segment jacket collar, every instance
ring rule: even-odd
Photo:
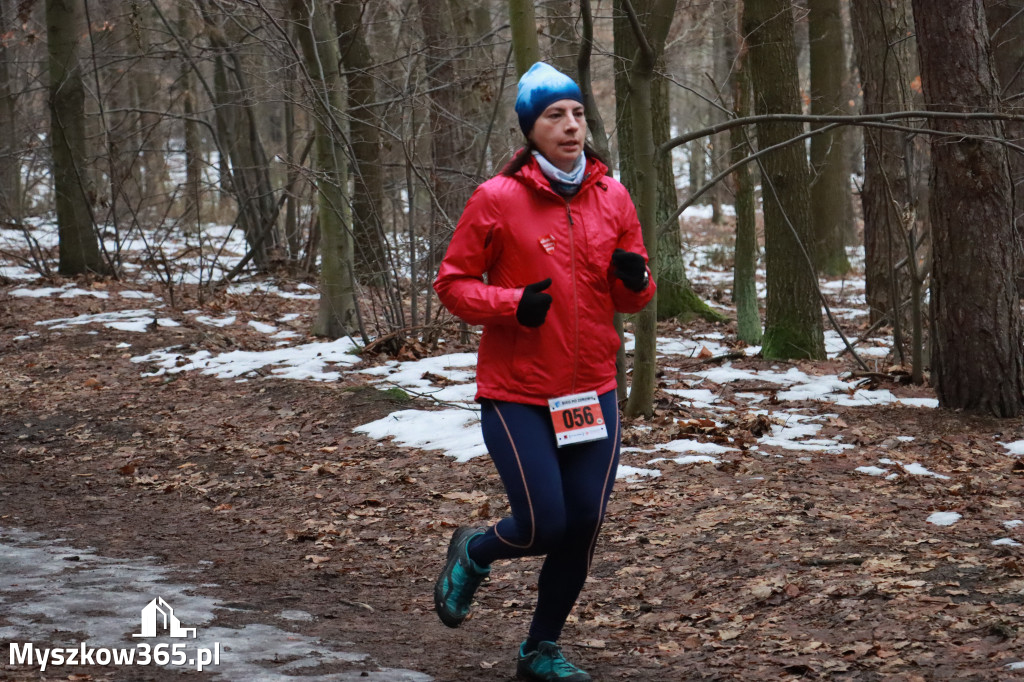
[[[561,201],[566,199],[553,190],[547,178],[544,174],[536,160],[531,156],[530,160],[513,176],[532,188],[541,192],[547,192]],[[585,174],[579,190],[575,196],[579,196],[604,178],[608,171],[608,167],[600,161],[588,155]]]

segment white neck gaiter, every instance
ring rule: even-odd
[[[581,152],[571,171],[565,172],[555,166],[537,150],[532,152],[543,173],[551,183],[553,188],[561,194],[574,193],[578,190],[583,181],[586,167],[586,160],[585,153]]]

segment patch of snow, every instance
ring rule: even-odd
[[[419,393],[428,393],[431,397],[446,401],[472,401],[476,388],[475,384],[464,384],[474,380],[477,357],[475,353],[457,353],[448,355],[424,358],[416,361],[402,362],[390,361],[384,365],[357,371],[370,375],[383,377],[387,383],[391,383],[414,390]],[[447,382],[464,386],[449,386],[439,389],[430,378],[423,378],[427,374],[441,377]],[[472,386],[472,393],[468,393],[466,386]]]
[[[127,299],[143,299],[152,300],[160,298],[154,294],[147,292],[132,290],[120,291],[120,296]]]
[[[278,331],[277,327],[264,323],[254,320],[250,320],[247,325],[249,326],[257,331],[267,334],[273,334]]]
[[[206,325],[218,327],[225,327],[234,324],[237,318],[235,315],[229,315],[222,318],[214,318],[204,315],[196,315],[195,320]]]
[[[718,402],[718,395],[710,390],[704,389],[665,389],[666,393],[677,396],[684,399],[689,404],[694,407],[708,408]]]
[[[339,650],[314,638],[263,623],[249,623],[241,627],[218,626],[216,612],[231,609],[219,601],[201,594],[195,585],[171,582],[166,571],[152,559],[114,559],[97,555],[93,550],[70,547],[35,534],[0,526],[0,573],[6,577],[0,584],[0,600],[4,605],[5,625],[0,626],[0,639],[11,642],[48,642],[55,636],[93,649],[134,647],[137,641],[130,634],[140,628],[140,611],[157,596],[165,599],[185,627],[196,628],[196,638],[187,640],[189,649],[221,647],[220,663],[205,670],[213,679],[250,680],[265,682],[340,682],[357,679],[421,682],[431,680],[427,675],[407,670],[356,671],[312,676],[311,669],[324,664],[366,661],[368,654]],[[186,673],[191,666],[167,664],[165,668]],[[163,636],[152,644],[167,644]],[[290,662],[280,666],[278,660]]]
[[[270,366],[270,374],[277,378],[322,381],[337,381],[340,377],[340,372],[327,370],[328,365],[353,365],[361,359],[352,353],[356,345],[349,339],[343,338],[330,342],[318,342],[265,351],[233,351],[214,356],[208,351],[202,350],[190,355],[183,355],[170,348],[131,358],[132,363],[154,363],[158,369],[142,376],[157,376],[195,370],[221,378],[236,378]]]
[[[137,332],[146,332],[149,325],[156,321],[156,316],[151,310],[145,309],[129,310],[95,314],[85,314],[70,318],[62,318],[35,322],[36,325],[47,326],[53,329],[61,329],[90,324],[99,324],[109,328]]]
[[[871,476],[882,476],[888,474],[889,470],[873,466],[860,466],[854,470]]]
[[[855,447],[850,444],[842,444],[832,441],[824,439],[816,439],[801,441],[774,437],[764,436],[757,441],[763,446],[773,446],[795,451],[811,451],[822,452],[832,454],[837,454],[847,449]]]
[[[1020,440],[1010,443],[999,443],[1004,446],[1010,455],[1019,456],[1024,455],[1024,440]]]
[[[9,295],[16,297],[31,298],[39,298],[46,297],[63,292],[65,289],[62,287],[40,287],[38,288],[20,288],[9,291]]]
[[[991,545],[1000,546],[1012,546],[1014,547],[1021,546],[1021,543],[1016,541],[1009,537],[1005,537],[992,541]]]
[[[707,455],[690,455],[676,458],[658,458],[650,460],[647,464],[652,464],[664,461],[671,461],[677,464],[707,463],[714,464],[718,464],[721,462],[717,458]]]
[[[929,516],[926,520],[929,523],[940,526],[950,526],[962,519],[962,514],[954,512],[935,512]]]
[[[8,264],[0,265],[0,276],[12,280],[35,280],[39,278],[38,273],[26,268],[20,266]]]
[[[620,464],[616,473],[616,479],[636,479],[642,477],[657,477],[661,476],[661,471],[657,469],[651,469],[641,468]]]
[[[702,455],[714,455],[737,451],[737,448],[728,447],[713,443],[705,443],[689,439],[678,439],[665,444],[658,445],[652,450],[647,450],[647,452],[655,452],[666,451],[682,453],[699,453]]]
[[[305,611],[294,609],[280,611],[278,617],[285,620],[296,621],[310,622],[314,620],[314,616],[311,614]]]
[[[911,475],[931,477],[944,480],[950,480],[949,476],[930,471],[922,465],[918,463],[907,464],[886,458],[881,458],[879,462],[886,465],[894,465],[902,467],[906,473]]]
[[[720,355],[727,352],[727,348],[721,344],[712,341],[694,340],[683,338],[677,338],[657,337],[657,353],[662,356],[682,356],[690,358],[698,356],[705,348],[713,355]]]
[[[99,291],[87,290],[75,287],[66,290],[60,294],[59,298],[72,298],[80,296],[91,296],[100,299],[109,299],[109,292],[103,291]]]
[[[356,427],[353,431],[365,434],[372,438],[380,440],[392,435],[396,444],[407,447],[414,447],[430,450],[442,450],[460,463],[487,453],[479,425],[479,413],[473,410],[455,409],[428,411],[409,409],[395,412],[381,419]]]

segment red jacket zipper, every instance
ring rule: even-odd
[[[573,367],[572,380],[570,393],[576,393],[576,388],[578,371],[579,355],[579,317],[575,260],[575,255],[574,222],[572,216],[570,204],[570,200],[566,200],[565,204],[568,221],[570,248],[573,304],[574,308],[573,322],[574,330]]]

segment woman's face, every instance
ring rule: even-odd
[[[536,121],[528,137],[543,155],[555,166],[564,171],[571,171],[574,164],[582,152],[586,133],[586,124],[583,105],[571,99],[564,99],[555,102],[547,107]]]

